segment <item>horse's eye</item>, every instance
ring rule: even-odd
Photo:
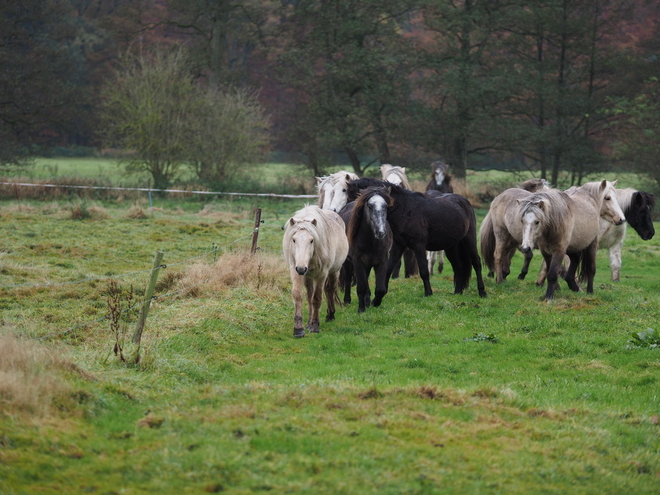
[[[296,240],[294,239],[292,239],[293,243],[296,243]]]
[[[611,197],[607,196],[606,195],[605,200],[609,200],[607,201],[611,200]]]
[[[537,220],[535,223],[537,225],[541,222]]]
[[[310,244],[314,242],[313,238],[311,241],[310,239]]]

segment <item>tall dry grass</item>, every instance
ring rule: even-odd
[[[158,282],[157,291],[177,292],[186,297],[196,297],[210,293],[222,293],[233,288],[246,287],[259,291],[288,290],[289,282],[288,270],[284,261],[279,255],[267,253],[225,253],[220,256],[214,264],[198,263],[191,265],[183,272],[169,272]]]
[[[74,365],[44,345],[31,341],[24,340],[8,333],[0,335],[0,413],[10,414],[14,413],[31,414],[38,416],[45,416],[51,411],[57,398],[65,396],[71,391],[63,375],[64,371],[74,369]]]

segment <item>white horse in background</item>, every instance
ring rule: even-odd
[[[359,177],[354,173],[343,170],[327,176],[316,177],[318,194],[318,206],[323,209],[338,212],[348,203],[346,188],[348,182],[352,180],[357,180]]]
[[[287,221],[283,241],[283,254],[289,266],[295,312],[294,317],[294,337],[304,337],[302,306],[302,290],[305,286],[309,310],[307,329],[314,333],[319,333],[319,315],[323,294],[325,293],[327,308],[326,322],[334,320],[335,304],[338,299],[337,291],[340,270],[348,254],[349,248],[344,221],[336,212],[323,210],[316,205],[309,205],[298,211]]]

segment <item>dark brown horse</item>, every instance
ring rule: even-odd
[[[371,303],[370,299],[371,293],[368,281],[372,268],[375,272],[375,296],[373,300],[373,306],[379,306],[387,291],[387,272],[389,256],[393,241],[392,231],[387,221],[387,210],[391,206],[378,189],[366,189],[353,204],[347,231],[350,257],[352,261],[357,286],[358,304],[358,312],[363,312]],[[350,285],[348,289],[350,294]]]
[[[448,173],[448,166],[444,161],[440,160],[432,163],[431,166],[431,177],[426,187],[426,192],[433,190],[439,191],[443,193],[453,193],[453,187],[451,183],[451,177]]]
[[[468,200],[462,196],[454,194],[446,194],[433,198],[420,193],[409,191],[389,183],[372,179],[359,179],[348,184],[349,196],[372,185],[380,185],[379,193],[391,205],[388,209],[387,219],[392,229],[394,240],[388,265],[388,281],[395,261],[399,259],[404,249],[409,248],[415,255],[423,282],[426,297],[432,294],[426,257],[426,250],[435,251],[444,250],[454,272],[454,293],[463,293],[468,286],[473,267],[477,276],[478,291],[481,297],[486,296],[482,275],[481,261],[478,254],[476,238],[477,226],[474,210]]]

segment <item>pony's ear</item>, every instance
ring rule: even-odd
[[[607,187],[607,180],[603,179],[601,182],[600,187],[601,192],[603,190]]]
[[[293,217],[292,216],[289,220],[289,225],[291,226],[295,225],[296,222],[295,221]]]
[[[312,223],[312,225],[316,226],[317,224],[317,220],[318,219],[314,218],[311,223]]]
[[[392,186],[390,185],[386,187],[386,190],[387,194],[391,194],[392,188]]]
[[[345,178],[347,182],[351,180],[351,178],[350,174],[347,173]]]
[[[539,208],[545,211],[546,209],[546,204],[544,200],[540,200],[536,203]]]
[[[406,167],[401,167],[403,173],[404,172],[405,174],[406,170]]]
[[[322,181],[323,180],[322,177],[315,177],[317,184],[318,186]]]
[[[612,180],[612,184],[615,188],[617,181],[618,183],[618,179],[617,179],[613,181]]]

